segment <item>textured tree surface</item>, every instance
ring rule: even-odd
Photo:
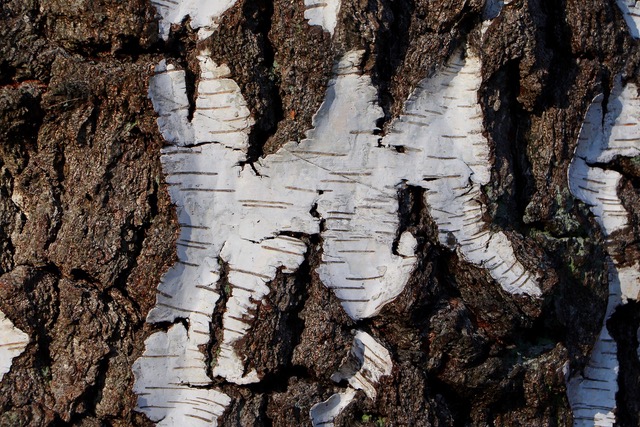
[[[302,141],[326,95],[335,64],[349,52],[362,51],[358,74],[370,77],[381,113],[375,134],[381,141],[393,140],[394,122],[406,112],[405,102],[423,80],[436,76],[463,51],[480,62],[477,96],[490,165],[490,179],[478,189],[488,229],[507,237],[523,270],[536,276],[540,297],[506,292],[486,268],[465,258],[439,234],[439,218],[424,200],[429,188],[409,184],[397,188],[398,234],[409,231],[416,241],[415,267],[401,293],[371,318],[349,318],[338,296],[320,280],[325,238],[319,233],[294,234],[308,248],[300,265],[292,271],[281,269],[266,283],[270,292],[254,306],[250,333],[235,343],[235,350],[261,380],[243,386],[208,373],[213,388],[231,397],[218,426],[311,426],[310,409],[337,393],[352,393],[353,398],[332,421],[337,426],[574,425],[574,414],[567,395],[567,378],[579,376],[587,365],[604,322],[617,347],[618,373],[615,416],[620,426],[640,425],[639,305],[633,298],[607,312],[610,265],[631,269],[640,257],[640,156],[619,156],[595,166],[621,174],[616,192],[627,214],[627,226],[608,234],[587,204],[571,192],[568,175],[589,107],[600,93],[605,110],[618,82],[639,87],[640,49],[616,0],[514,0],[489,22],[484,0],[342,0],[332,32],[306,21],[304,0],[239,0],[221,15],[211,37],[200,38],[187,17],[167,28],[164,40],[154,4],[144,0],[0,0],[0,310],[30,341],[0,382],[0,426],[83,425],[145,426],[155,424],[137,409],[133,368],[151,334],[169,330],[170,322],[146,323],[162,276],[176,261],[181,227],[161,163],[161,149],[167,146],[148,93],[153,72],[162,59],[184,71],[189,116],[194,116],[203,50],[217,65],[226,64],[252,116],[244,168],[255,170],[291,141]],[[374,392],[353,389],[348,378],[365,365],[350,367],[349,353],[358,354],[357,329],[374,338],[381,359],[393,361],[390,373],[382,367]],[[225,304],[233,297],[230,265],[220,262],[220,299],[211,314],[212,344],[200,347],[206,361],[213,366],[221,339]]]

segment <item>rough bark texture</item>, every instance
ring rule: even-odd
[[[158,60],[168,57],[188,70],[194,90],[198,53],[207,47],[217,62],[228,64],[255,118],[249,162],[275,151],[286,142],[302,138],[323,98],[334,60],[349,50],[365,49],[366,71],[372,74],[386,118],[379,123],[383,133],[414,88],[465,43],[478,50],[483,62],[483,82],[479,97],[495,162],[492,182],[483,189],[492,226],[507,233],[523,266],[540,273],[543,299],[532,299],[504,293],[485,271],[463,261],[438,243],[436,227],[423,201],[422,190],[410,187],[399,192],[402,230],[409,230],[418,238],[418,267],[401,295],[374,318],[353,322],[318,277],[319,249],[312,249],[296,275],[279,274],[270,284],[271,293],[258,305],[254,330],[238,347],[264,380],[254,385],[215,384],[234,400],[219,423],[226,426],[307,426],[311,405],[327,399],[339,386],[329,379],[350,351],[353,327],[367,331],[390,350],[394,362],[393,375],[382,378],[375,403],[360,393],[335,422],[337,426],[572,425],[563,370],[568,361],[575,372],[583,368],[602,323],[608,294],[603,237],[588,208],[568,192],[567,171],[586,109],[597,92],[609,93],[614,76],[625,70],[627,78],[636,79],[640,55],[613,0],[520,0],[507,5],[479,43],[483,0],[413,0],[343,1],[334,37],[304,22],[302,0],[239,0],[223,17],[215,37],[200,42],[187,23],[175,27],[168,41],[160,40],[152,6],[146,1],[0,0],[0,310],[32,340],[0,384],[0,426],[101,425],[127,426],[153,424],[135,410],[131,366],[144,349],[144,340],[157,326],[144,325],[162,274],[174,261],[178,226],[158,159],[163,143],[147,93],[148,80]],[[638,304],[628,304],[612,317],[608,326],[618,343],[620,367],[618,410],[620,425],[639,425]],[[631,262],[637,258],[640,235],[640,162],[637,158],[617,160],[611,167],[623,173],[619,194],[632,219],[630,232],[613,235],[614,255]],[[319,236],[302,236],[311,248],[320,248]]]

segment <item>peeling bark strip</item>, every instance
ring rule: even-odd
[[[617,194],[618,185],[622,174],[602,167],[618,156],[632,157],[640,154],[640,124],[638,120],[640,105],[636,85],[629,83],[623,89],[619,78],[604,113],[602,104],[603,95],[596,97],[588,111],[580,134],[576,151],[568,172],[570,190],[576,197],[587,203],[606,236],[627,228],[629,215]],[[620,266],[618,261],[613,259],[609,261],[609,298],[603,326],[592,352],[590,361],[582,374],[568,379],[568,396],[573,409],[576,426],[613,426],[615,422],[616,396],[618,389],[618,373],[617,346],[606,325],[618,305],[626,303],[630,299],[637,300],[640,293],[640,263],[629,266]],[[608,248],[612,248],[614,243],[608,240]]]
[[[23,352],[29,343],[29,336],[15,327],[11,321],[0,310],[0,382],[5,374],[9,372],[11,368],[12,360]]]
[[[210,384],[204,355],[199,347],[208,344],[211,339],[209,332],[212,313],[219,298],[218,284],[220,277],[218,257],[233,226],[231,221],[213,221],[229,215],[228,206],[235,203],[235,179],[239,171],[238,163],[243,159],[247,148],[248,128],[252,122],[237,85],[226,77],[229,73],[228,68],[218,66],[204,54],[200,58],[201,77],[193,120],[189,122],[185,111],[184,72],[167,65],[164,61],[159,64],[150,84],[150,96],[159,115],[158,125],[165,138],[174,145],[164,149],[162,160],[167,173],[171,196],[178,206],[178,217],[181,224],[181,233],[177,248],[179,260],[173,268],[166,273],[158,287],[157,302],[147,317],[149,322],[174,322],[179,319],[188,319],[188,330],[178,323],[167,332],[158,332],[148,339],[146,354],[135,365],[136,383],[135,388],[140,397],[138,408],[155,420],[166,419],[169,426],[185,422],[197,415],[204,403],[198,399],[205,398],[220,409],[208,414],[207,422],[215,424],[218,417],[230,401],[228,397],[216,391],[195,389],[189,386]],[[164,366],[162,361],[153,356],[159,353],[171,355],[180,365]],[[211,109],[212,104],[220,108],[216,111]],[[229,373],[236,378],[243,374]]]

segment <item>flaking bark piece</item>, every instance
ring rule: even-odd
[[[15,327],[11,321],[0,310],[0,382],[5,374],[10,371],[13,359],[18,356],[24,351],[30,340],[28,335]]]
[[[315,404],[310,411],[310,416],[313,427],[333,427],[334,425],[333,421],[351,402],[355,397],[356,391],[350,388],[345,391],[340,393],[336,393],[329,397],[326,401]]]
[[[333,35],[337,22],[337,18],[341,2],[340,0],[304,0],[305,11],[304,16],[308,21],[310,25],[319,25],[327,32]]]
[[[390,375],[392,370],[393,365],[389,351],[366,332],[358,331],[355,334],[349,358],[345,364],[340,367],[339,371],[332,375],[331,379],[338,382],[346,379],[352,388],[359,390],[363,390],[367,397],[375,401],[376,397],[376,390],[375,388],[381,376]]]
[[[178,261],[164,276],[158,288],[156,305],[148,314],[148,322],[174,322],[179,319],[188,319],[188,328],[177,322],[166,332],[158,332],[147,339],[145,354],[135,362],[136,383],[134,388],[139,397],[138,409],[162,425],[215,425],[230,399],[218,391],[193,388],[210,384],[202,348],[210,342],[210,322],[219,294],[220,267],[218,256],[228,235],[236,228],[232,221],[219,221],[235,203],[235,186],[247,148],[248,130],[253,123],[237,85],[228,77],[229,71],[225,65],[218,66],[204,52],[200,57],[200,80],[193,119],[189,121],[184,72],[162,61],[150,83],[150,97],[159,116],[158,126],[170,145],[163,150],[161,159],[172,199],[176,203],[181,230],[177,245]]]
[[[376,398],[376,386],[380,377],[391,374],[393,365],[389,351],[365,331],[355,331],[353,343],[349,356],[337,372],[332,375],[331,380],[338,382],[346,379],[350,386],[345,391],[333,394],[329,399],[313,406],[310,411],[310,416],[313,426],[333,426],[333,421],[355,397],[356,390],[361,390],[374,402]]]
[[[155,7],[159,17],[159,31],[160,35],[163,39],[167,40],[170,34],[172,24],[180,24],[186,16],[190,17],[190,25],[192,29],[200,29],[199,38],[203,39],[209,36],[217,26],[217,21],[225,11],[232,7],[236,2],[236,0],[151,0],[151,4]]]

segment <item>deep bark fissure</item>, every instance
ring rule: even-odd
[[[278,125],[284,116],[279,87],[279,78],[276,74],[275,55],[275,49],[269,37],[269,33],[271,29],[274,10],[273,0],[261,0],[257,1],[248,1],[242,5],[247,27],[257,38],[262,57],[262,66],[256,70],[255,80],[261,82],[260,93],[265,103],[264,109],[258,117],[249,137],[249,148],[247,152],[247,163],[253,163],[263,156],[263,148],[268,139],[276,132]]]
[[[229,271],[229,264],[219,259],[220,269],[220,277],[217,284],[217,289],[219,294],[219,298],[212,314],[212,318],[209,324],[210,339],[203,351],[205,355],[205,364],[208,377],[214,379],[215,377],[212,372],[217,360],[220,351],[219,347],[223,340],[222,336],[224,331],[223,324],[223,318],[227,303],[231,295],[232,290],[228,279]]]
[[[392,83],[392,79],[404,59],[410,40],[410,30],[412,16],[415,6],[413,0],[391,1],[378,2],[382,9],[377,12],[383,14],[375,40],[375,67],[372,74],[372,81],[378,89],[379,102],[384,112],[384,117],[379,120],[378,127],[382,130],[391,117],[391,108],[395,101],[389,87]],[[372,9],[377,8],[371,0]]]
[[[640,327],[640,308],[637,302],[630,302],[625,305],[618,307],[606,324],[617,345],[617,356],[619,364],[619,390],[616,396],[617,406],[617,425],[624,426],[638,425],[640,421],[640,366],[638,332]]]

